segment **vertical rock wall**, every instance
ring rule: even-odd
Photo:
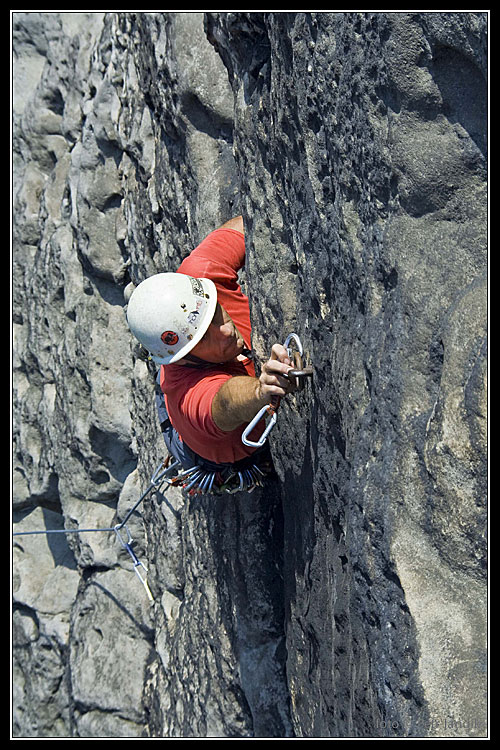
[[[486,118],[485,17],[479,14],[221,14],[208,18],[208,33],[226,63],[235,95],[235,143],[251,249],[248,263],[256,344],[263,355],[269,340],[282,340],[291,329],[301,336],[315,373],[312,390],[282,408],[272,448],[283,486],[287,662],[294,728],[299,736],[371,736],[376,733],[399,736],[447,733],[453,720],[485,729],[486,342]]]
[[[174,269],[207,233],[239,211],[238,178],[232,151],[232,94],[223,64],[204,34],[202,14],[32,14],[14,14],[15,85],[14,366],[14,517],[16,530],[112,527],[139,498],[165,454],[153,403],[155,371],[129,333],[123,312],[130,287],[154,272]],[[147,566],[153,606],[133,571],[132,560],[112,533],[15,537],[14,550],[14,735],[39,737],[286,736],[291,733],[284,665],[280,498],[277,486],[267,492],[189,503],[175,490],[150,495],[129,523],[134,552]]]
[[[14,737],[264,737],[485,736],[486,291],[486,16],[472,13],[266,13],[13,13],[14,123],[13,327],[14,331],[14,518],[16,530],[112,526],[137,500],[164,454],[152,404],[154,369],[131,338],[123,317],[129,286],[160,270],[173,270],[205,234],[231,216],[243,212],[247,234],[246,286],[251,299],[255,347],[261,357],[293,329],[300,335],[316,374],[308,391],[284,402],[271,441],[278,478],[265,492],[186,501],[177,491],[153,492],[130,522],[135,552],[147,566],[153,606],[113,533],[14,537]]]

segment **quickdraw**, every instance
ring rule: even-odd
[[[274,396],[269,404],[263,407],[255,416],[242,433],[242,441],[246,446],[253,447],[262,447],[265,443],[269,434],[275,425],[277,420],[277,411],[281,401],[281,397]],[[303,347],[299,336],[292,332],[287,338],[284,344],[290,359],[294,364],[294,368],[288,372],[287,377],[292,380],[296,389],[301,391],[305,386],[305,377],[312,377],[313,373],[312,367],[304,367],[302,359],[303,357]],[[250,440],[249,435],[260,421],[268,417],[270,418],[265,428],[258,441],[254,441]],[[291,347],[291,341],[294,341],[297,348],[294,352]]]
[[[114,527],[115,534],[123,548],[128,552],[133,562],[134,570],[145,590],[150,602],[154,602],[154,598],[149,587],[147,580],[147,568],[138,558],[131,547],[133,540],[129,529],[126,525],[119,528],[118,526]],[[127,533],[127,540],[125,541],[120,533],[120,528],[124,528]],[[141,567],[144,571],[146,575],[142,576],[140,571]]]
[[[139,559],[132,549],[132,537],[127,522],[142,502],[154,489],[159,490],[164,481],[171,483],[168,474],[180,466],[179,462],[175,461],[167,466],[164,461],[155,471],[151,478],[150,485],[142,494],[131,509],[126,513],[125,518],[114,526],[110,527],[82,528],[68,529],[54,529],[36,530],[13,532],[13,536],[43,535],[60,534],[76,534],[100,532],[114,532],[118,540],[122,546],[128,553],[133,561],[134,571],[139,579],[145,590],[150,602],[154,601],[153,597],[148,584],[146,576],[141,574],[141,568],[147,575],[147,568]],[[120,532],[123,528],[127,534],[127,539],[125,540]]]
[[[147,568],[139,559],[132,549],[132,538],[127,523],[138,507],[153,490],[159,490],[164,482],[172,486],[180,486],[189,494],[214,494],[243,492],[252,492],[256,487],[263,486],[265,478],[272,470],[271,465],[265,462],[259,466],[255,463],[249,463],[245,468],[237,469],[228,468],[225,472],[206,470],[203,466],[197,465],[174,474],[181,466],[180,462],[169,457],[154,471],[149,485],[136,502],[128,511],[122,521],[111,527],[33,530],[13,532],[13,536],[64,534],[75,534],[99,532],[114,532],[121,545],[131,557],[135,572],[146,592],[149,599],[153,603],[153,598],[147,582]],[[276,412],[281,399],[275,398],[272,403],[260,410],[244,432],[242,438],[244,444],[253,447],[262,447],[277,418]],[[304,378],[312,376],[312,368],[302,366],[303,347],[297,334],[292,333],[287,338],[284,345],[295,366],[287,375],[295,380],[295,387],[300,391],[304,386]],[[251,442],[247,437],[255,426],[266,414],[271,414],[271,420],[258,442]],[[290,346],[291,340],[295,340],[297,351],[293,352]],[[120,533],[123,528],[127,534],[127,540]],[[142,569],[146,575],[140,574]]]

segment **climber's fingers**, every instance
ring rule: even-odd
[[[286,348],[279,344],[274,344],[271,351],[271,356],[269,360],[263,364],[260,380],[264,392],[274,396],[283,396],[295,390],[293,383],[287,378],[287,374],[292,367]]]

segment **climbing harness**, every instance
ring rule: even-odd
[[[200,465],[196,465],[188,469],[183,469],[181,462],[168,456],[158,467],[153,474],[149,485],[120,523],[109,527],[36,530],[13,532],[13,536],[17,536],[104,532],[114,532],[123,549],[125,549],[132,559],[134,571],[142,584],[150,601],[154,600],[147,581],[147,569],[132,549],[133,539],[127,523],[138,507],[154,489],[159,490],[165,482],[170,486],[179,486],[189,495],[233,493],[241,491],[251,492],[258,486],[263,486],[263,481],[272,468],[266,461],[259,467],[255,462],[237,470],[232,469],[231,465],[218,467],[217,472]],[[122,531],[126,532],[126,537],[122,535]]]
[[[160,387],[160,372],[156,379],[156,405],[160,427],[169,456],[178,461],[181,465],[178,475],[171,478],[171,482],[180,487],[190,496],[208,494],[215,495],[227,493],[232,494],[239,491],[252,492],[256,487],[263,486],[265,478],[272,473],[272,466],[271,457],[267,449],[252,452],[252,455],[232,463],[216,463],[204,458],[189,448],[186,443],[182,440],[170,421],[166,407],[164,397]]]
[[[111,527],[89,528],[36,530],[13,532],[13,536],[42,535],[99,532],[114,532],[121,545],[128,553],[132,559],[135,572],[144,587],[150,601],[153,602],[154,600],[148,585],[146,576],[141,575],[140,569],[144,570],[147,576],[147,568],[138,558],[132,549],[132,544],[133,540],[127,522],[143,500],[155,489],[159,490],[164,481],[169,481],[169,473],[179,467],[181,462],[175,461],[166,467],[164,462],[156,469],[152,476],[150,484],[134,505],[127,513],[123,521]],[[127,534],[126,542],[120,532],[123,528]]]
[[[181,472],[176,476],[168,480],[172,485],[180,485],[185,492],[190,495],[219,494],[232,494],[242,491],[252,493],[256,487],[263,487],[265,477],[271,472],[271,466],[269,462],[263,463],[260,467],[254,462],[247,462],[245,466],[235,467],[227,466],[214,470],[208,467],[198,464]]]
[[[122,548],[126,550],[132,559],[134,571],[142,584],[150,601],[154,600],[147,581],[147,569],[132,549],[133,539],[127,523],[138,507],[153,490],[159,490],[165,481],[169,486],[177,486],[190,496],[210,494],[233,494],[239,492],[252,492],[257,487],[262,487],[266,478],[273,471],[270,456],[265,452],[257,452],[250,457],[234,464],[213,464],[196,457],[198,462],[187,469],[177,457],[172,462],[170,453],[154,472],[149,485],[120,523],[110,527],[36,530],[13,532],[13,536],[17,536],[103,532],[114,532]],[[262,408],[246,428],[242,435],[243,444],[251,447],[262,448],[277,419],[276,412],[280,403],[280,397],[275,397],[270,404]],[[287,377],[293,381],[296,389],[303,390],[305,377],[312,377],[312,367],[302,367],[303,347],[297,334],[291,332],[284,344],[290,358],[294,363],[294,368],[288,372]],[[258,442],[249,441],[248,436],[260,420],[268,414],[272,417]],[[290,346],[293,339],[298,349],[294,352]],[[126,534],[126,539],[122,534],[122,529]]]
[[[270,403],[262,408],[248,425],[242,434],[242,443],[250,447],[262,447],[265,443],[269,434],[275,425],[277,420],[277,411],[280,405],[281,397],[273,396]],[[303,367],[303,347],[299,336],[295,333],[290,333],[284,343],[289,358],[294,364],[294,368],[288,371],[287,376],[293,383],[297,390],[302,390],[305,386],[305,377],[312,377],[313,371],[312,367]],[[260,421],[269,416],[269,421],[260,437],[258,441],[250,441],[249,436],[252,431]],[[293,340],[297,348],[295,352],[290,345]]]

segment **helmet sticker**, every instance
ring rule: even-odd
[[[205,293],[204,292],[203,287],[199,279],[191,277],[189,277],[191,283],[193,294],[200,297],[205,297]]]
[[[164,344],[169,345],[171,346],[176,344],[179,340],[179,338],[178,334],[172,331],[165,331],[161,334],[161,338]]]

